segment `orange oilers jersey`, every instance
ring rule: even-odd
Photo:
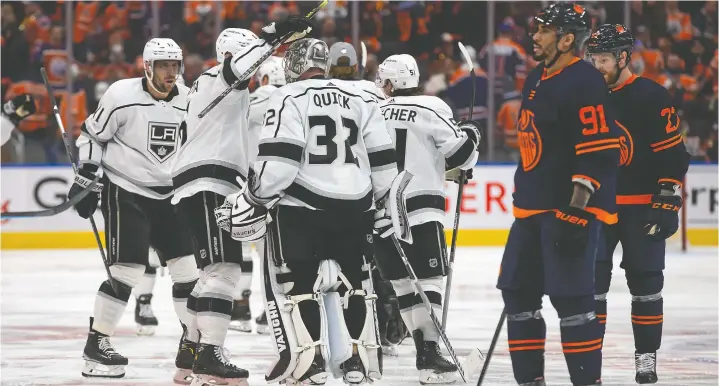
[[[627,81],[610,91],[609,100],[620,124],[621,133],[620,137],[621,163],[617,179],[617,204],[647,204],[651,202],[651,196],[658,192],[658,183],[667,181],[680,186],[687,171],[690,157],[685,146],[682,134],[679,129],[680,119],[668,91],[656,82],[642,77],[632,76]]]
[[[588,181],[594,189],[586,209],[595,214],[600,221],[610,224],[617,222],[615,198],[615,184],[620,155],[619,129],[609,103],[607,86],[601,74],[588,63],[577,58],[560,71],[546,76],[543,63],[529,73],[522,92],[522,103],[517,124],[517,131],[521,160],[515,173],[514,216],[520,218],[560,208],[569,204],[574,190],[573,181]]]

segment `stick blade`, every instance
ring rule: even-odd
[[[472,379],[479,375],[480,372],[485,360],[484,356],[478,348],[474,348],[467,357],[463,363],[463,367],[466,374],[467,379]]]
[[[474,70],[474,62],[471,58],[466,48],[463,44],[462,42],[458,42],[458,46],[465,60],[465,61],[469,67],[470,71]]]
[[[361,43],[361,49],[362,61],[361,61],[363,69],[366,67],[367,59],[367,49],[365,44],[362,40]]]

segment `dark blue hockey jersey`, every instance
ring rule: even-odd
[[[615,185],[620,156],[620,132],[609,104],[607,86],[601,74],[587,62],[576,58],[560,71],[547,76],[542,63],[530,73],[523,88],[518,125],[518,140],[522,159],[515,173],[514,214],[516,218],[522,218],[569,205],[573,192],[573,181],[580,179],[591,182],[594,189],[586,209],[596,215],[599,220],[609,224],[617,223]]]
[[[683,141],[683,137],[679,129],[680,118],[669,93],[664,87],[649,79],[633,75],[627,81],[610,91],[610,103],[617,116],[622,132],[620,137],[621,157],[617,183],[617,204],[623,205],[642,204],[649,204],[653,194],[659,193],[659,182],[666,182],[681,186],[688,168],[690,158]]]

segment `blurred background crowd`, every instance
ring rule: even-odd
[[[94,110],[107,86],[119,79],[142,76],[142,50],[146,41],[156,36],[173,38],[183,49],[185,62],[184,83],[189,86],[205,70],[215,65],[214,41],[222,29],[230,27],[248,28],[258,34],[263,25],[291,14],[306,14],[317,2],[281,1],[237,1],[221,2],[199,1],[113,1],[2,2],[2,37],[1,68],[3,102],[21,93],[34,94],[39,112],[22,122],[11,141],[2,148],[2,163],[67,163],[39,70],[43,65],[47,70],[67,129],[76,136],[83,120]],[[484,123],[482,160],[512,162],[518,159],[515,122],[521,99],[520,91],[527,72],[538,64],[531,59],[532,41],[528,34],[531,17],[550,2],[356,1],[332,1],[315,19],[314,36],[328,42],[347,41],[358,47],[361,39],[368,47],[366,79],[373,80],[378,63],[393,53],[410,53],[418,60],[425,94],[438,95],[450,104],[458,118],[466,116],[471,96],[471,77],[457,47],[458,40],[467,45],[476,69],[476,105],[472,115]],[[717,163],[717,1],[636,1],[614,2],[580,1],[589,11],[596,26],[605,23],[624,23],[637,38],[631,65],[635,73],[655,80],[670,90],[680,111],[681,127],[694,161]]]

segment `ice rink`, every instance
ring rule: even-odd
[[[86,379],[81,376],[82,354],[95,294],[105,275],[98,252],[91,250],[72,251],[15,251],[2,253],[0,269],[2,282],[0,375],[1,385],[172,385],[174,360],[181,329],[172,307],[170,276],[158,277],[153,305],[160,322],[157,334],[152,337],[139,337],[134,334],[134,296],[112,341],[118,351],[130,359],[125,378],[117,380]],[[668,256],[664,297],[664,341],[658,355],[660,384],[676,386],[717,385],[718,271],[716,248]],[[448,334],[458,355],[465,357],[474,346],[486,353],[502,308],[500,293],[494,288],[501,254],[501,248],[459,248],[448,324]],[[617,266],[609,297],[608,330],[605,341],[603,380],[605,385],[634,385],[633,341],[630,319],[630,298],[622,271]],[[263,374],[274,353],[270,337],[231,331],[226,342],[234,362],[250,371],[249,385],[265,385]],[[561,348],[556,314],[546,298],[543,314],[548,324],[546,375],[548,385],[570,385]],[[385,373],[380,385],[417,385],[413,348],[408,339],[400,348],[400,358],[385,358]],[[484,385],[514,384],[505,336],[503,332]],[[256,277],[253,283],[256,295],[252,297],[253,314],[257,314],[263,308]],[[342,380],[331,380],[327,385],[342,385]]]

